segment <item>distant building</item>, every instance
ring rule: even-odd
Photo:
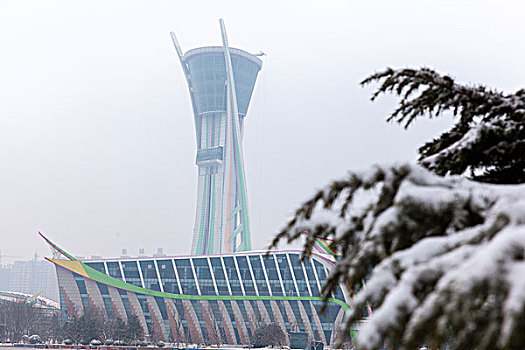
[[[12,265],[4,265],[4,266],[0,266],[0,290],[8,290],[9,288],[9,283]]]
[[[41,295],[36,296],[33,294],[22,293],[9,291],[0,291],[0,303],[16,303],[25,302],[37,308],[53,310],[59,310],[60,306],[58,302],[45,297],[39,296]]]
[[[47,262],[43,260],[37,260],[35,256],[35,259],[28,261],[15,261],[11,266],[9,273],[9,279],[8,288],[3,288],[11,291],[25,293],[32,295],[42,291],[41,295],[54,300],[58,300],[58,291],[56,274],[52,266]]]

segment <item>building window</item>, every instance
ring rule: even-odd
[[[273,255],[269,255],[268,257],[263,257],[263,261],[266,271],[268,277],[268,281],[270,285],[271,291],[274,296],[282,296],[283,294],[281,283]]]
[[[158,260],[157,263],[159,267],[159,272],[161,281],[163,285],[164,291],[167,293],[180,294],[180,290],[179,290],[175,274],[171,260]]]
[[[202,295],[216,295],[214,286],[213,281],[209,267],[208,262],[206,258],[195,258],[191,260],[193,260],[193,264],[199,285],[200,289]]]
[[[243,295],[241,285],[238,277],[237,270],[237,269],[234,262],[233,257],[224,257],[223,259],[228,279],[230,283],[230,287],[231,289],[232,295]]]
[[[155,267],[153,261],[140,261],[139,263],[140,265],[144,282],[145,288],[157,291],[158,291],[162,290],[160,288],[159,281]]]
[[[239,270],[239,271],[246,295],[252,295],[252,296],[256,295],[256,291],[254,285],[251,275],[246,256],[237,256],[236,258]]]
[[[181,286],[183,294],[192,295],[198,295],[198,292],[195,279],[191,265],[189,259],[174,259]]]
[[[227,282],[221,262],[221,259],[217,257],[211,257],[210,260],[219,295],[228,295],[230,294],[228,288]]]

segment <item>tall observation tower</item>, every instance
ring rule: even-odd
[[[197,146],[196,163],[198,167],[198,197],[192,245],[192,254],[213,254],[246,251],[251,249],[246,183],[242,144],[244,122],[258,73],[262,66],[262,62],[258,57],[242,50],[229,47],[224,23],[221,18],[220,25],[223,45],[197,48],[183,53],[174,32],[171,35],[187,81],[193,108]]]

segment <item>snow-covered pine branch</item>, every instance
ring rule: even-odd
[[[387,120],[397,122],[407,127],[417,118],[428,114],[430,118],[438,116],[446,111],[450,111],[458,117],[457,122],[450,130],[422,146],[419,151],[421,164],[439,175],[469,173],[475,180],[492,183],[525,183],[525,89],[520,90],[513,94],[506,94],[480,86],[468,86],[457,84],[450,76],[443,76],[428,68],[395,70],[389,68],[384,71],[374,74],[362,81],[363,85],[379,81],[379,88],[372,96],[372,100],[376,99],[380,94],[389,92],[400,96],[399,105]]]
[[[283,230],[276,237],[273,246],[282,240],[294,241],[307,232],[304,253],[308,256],[317,237],[334,239],[330,247],[340,255],[322,293],[326,298],[338,282],[342,282],[357,294],[345,323],[346,329],[361,318],[367,302],[375,309],[372,317],[361,328],[358,335],[359,349],[378,349],[386,338],[391,349],[413,349],[423,344],[435,347],[449,343],[452,349],[519,349],[525,342],[525,185],[508,186],[478,183],[458,176],[440,177],[419,166],[405,165],[377,166],[369,171],[355,172],[326,186],[300,207]],[[370,205],[359,207],[364,195]],[[366,288],[359,289],[360,281],[367,279]]]

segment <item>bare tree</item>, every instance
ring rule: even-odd
[[[221,328],[219,324],[216,319],[215,314],[211,308],[209,308],[208,311],[210,323],[211,323],[209,327],[207,327],[208,335],[208,341],[210,344],[214,344],[220,347],[223,343],[221,331]]]
[[[118,317],[113,321],[112,326],[112,331],[111,335],[114,340],[118,340],[123,341],[126,337],[126,333],[127,325],[125,321]]]
[[[254,308],[253,309],[253,313],[249,312],[247,316],[248,316],[249,323],[254,325],[255,328],[258,328],[265,324],[264,323],[260,315],[256,310],[258,309]]]
[[[40,310],[23,300],[23,301],[10,302],[0,305],[0,324],[3,325],[4,335],[4,339],[14,342],[19,341],[23,335],[34,333],[39,327],[43,318],[43,310]]]
[[[61,340],[62,333],[62,329],[61,310],[53,310],[55,311],[45,313],[45,317],[46,321],[42,325],[42,329],[39,335],[44,339],[49,340],[52,342],[56,342]]]
[[[132,315],[128,318],[127,327],[127,331],[126,333],[129,340],[135,343],[143,338],[143,331],[138,318],[136,315]]]
[[[182,323],[182,321],[179,315],[175,315],[174,318],[175,328],[175,332],[174,341],[179,344],[177,345],[183,344],[185,348],[188,342],[188,338],[186,335],[186,333]]]
[[[83,343],[88,343],[94,339],[101,340],[110,339],[112,332],[112,323],[108,321],[100,311],[96,309],[85,310],[85,312],[80,318],[73,317],[69,319],[64,326],[63,329],[64,336],[72,340],[76,343],[82,342]]]

